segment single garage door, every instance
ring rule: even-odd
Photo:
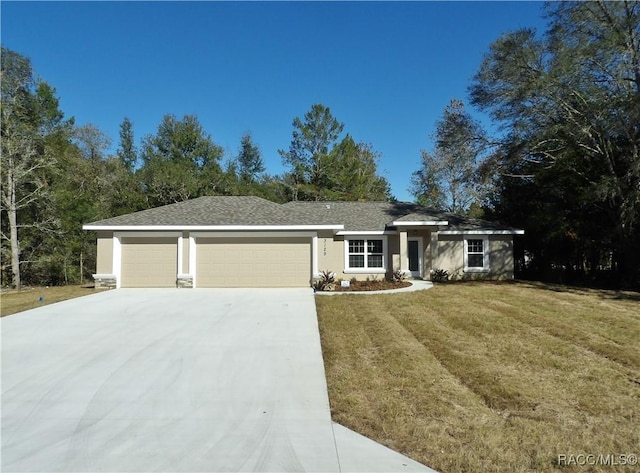
[[[310,283],[311,269],[311,244],[309,238],[198,238],[196,244],[196,287],[308,287]]]
[[[123,238],[122,242],[121,287],[176,287],[177,257],[177,238]]]

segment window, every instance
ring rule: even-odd
[[[464,256],[465,260],[465,271],[488,271],[488,256],[487,252],[488,248],[488,241],[487,237],[481,237],[479,238],[467,238],[464,240],[465,250]]]
[[[385,238],[372,238],[370,239],[350,239],[346,240],[346,261],[347,265],[346,270],[360,270],[363,272],[384,272],[384,259],[386,244]]]

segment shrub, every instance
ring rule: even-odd
[[[392,278],[391,278],[393,282],[397,283],[401,282],[405,280],[407,275],[404,271],[400,270],[395,270],[392,274]]]
[[[445,270],[440,268],[436,268],[436,269],[431,270],[431,281],[436,282],[447,282],[449,279],[449,275],[448,271]]]
[[[328,270],[320,272],[320,278],[314,282],[313,287],[316,291],[330,291],[334,289],[335,283],[335,273]]]

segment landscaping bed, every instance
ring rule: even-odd
[[[351,281],[349,287],[342,287],[339,283],[335,285],[334,292],[345,292],[368,291],[376,291],[396,289],[412,286],[409,281],[401,281],[375,280],[366,280],[364,281]]]

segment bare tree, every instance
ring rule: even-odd
[[[20,222],[20,216],[23,210],[30,208],[43,199],[46,192],[45,171],[56,163],[51,153],[47,151],[44,138],[52,123],[59,122],[63,115],[58,112],[57,103],[52,90],[46,83],[33,81],[30,60],[6,48],[2,48],[2,67],[1,72],[2,88],[1,139],[2,137],[0,167],[2,172],[0,194],[1,211],[6,213],[8,225],[8,236],[3,230],[2,238],[10,242],[12,283],[17,288],[21,288],[21,274],[20,270],[21,252],[19,229],[27,224]],[[46,217],[28,222],[30,226],[44,226],[50,220]]]

